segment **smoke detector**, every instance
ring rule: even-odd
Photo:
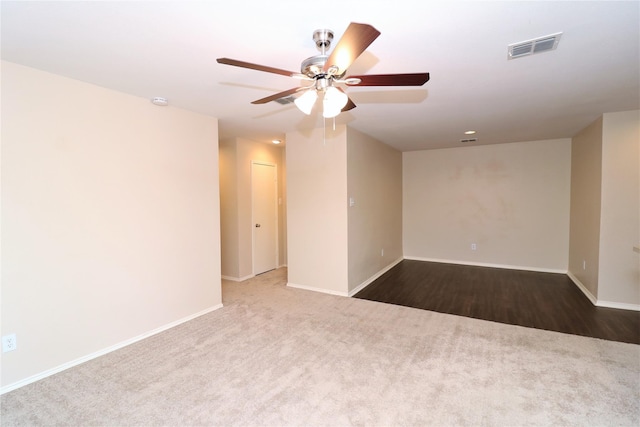
[[[561,38],[562,32],[552,34],[534,39],[529,40],[508,45],[508,58],[509,60],[544,52],[555,50]]]
[[[155,97],[151,99],[151,101],[154,105],[161,106],[166,106],[168,105],[168,101],[166,98],[162,97]]]

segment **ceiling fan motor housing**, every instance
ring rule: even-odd
[[[327,51],[329,49],[334,36],[333,31],[325,29],[319,29],[314,31],[313,35],[313,39],[317,47],[321,54],[305,59],[301,64],[301,73],[313,79],[322,78],[325,74],[323,70],[325,64],[328,58]]]
[[[316,78],[324,74],[323,68],[328,58],[328,55],[317,55],[312,57],[311,57],[304,60],[301,65],[301,73],[311,78]]]

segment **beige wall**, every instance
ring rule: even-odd
[[[220,191],[220,222],[221,244],[221,272],[224,277],[233,278],[237,278],[241,277],[239,271],[239,250],[238,227],[238,209],[237,150],[235,139],[229,140],[221,140],[219,144],[219,169]]]
[[[433,260],[545,271],[566,272],[568,260],[570,173],[570,139],[551,140],[410,152],[403,153],[403,241],[405,258]],[[477,244],[477,250],[471,251],[471,243]]]
[[[603,123],[602,117],[577,134],[572,140],[571,161],[570,229],[569,262],[568,271],[570,276],[585,288],[590,299],[595,303],[598,295],[599,255],[601,198],[602,164],[602,135]]]
[[[287,224],[289,257],[288,270],[290,286],[343,295],[352,295],[402,259],[402,156],[400,152],[360,132],[342,125],[338,127],[287,134],[286,160],[288,181]],[[349,198],[355,202],[350,207]]]
[[[286,196],[284,150],[279,146],[238,138],[221,141],[220,146],[221,217],[222,251],[222,275],[231,279],[243,279],[253,276],[252,233],[253,229],[252,218],[251,187],[251,161],[261,161],[277,165],[278,176],[278,196],[281,202],[278,206],[278,259],[279,265],[286,265],[287,250],[286,243]]]
[[[219,231],[217,119],[169,107],[155,107],[149,101],[14,64],[2,62],[2,237],[2,334],[17,333],[18,349],[2,356],[2,389],[21,383],[221,306]]]
[[[640,261],[633,249],[640,239],[640,110],[605,114],[575,136],[572,142],[572,173],[569,275],[595,304],[601,306],[640,310]]]
[[[287,191],[288,278],[288,285],[342,295],[348,295],[347,166],[347,132],[345,126],[337,126],[335,131],[327,128],[325,141],[323,129],[288,133],[286,137]]]
[[[640,310],[640,262],[638,253],[633,251],[633,246],[640,242],[640,229],[638,220],[640,216],[640,201],[638,197],[640,185],[640,169],[638,163],[640,152],[640,110],[604,114],[602,132],[602,195],[600,223],[600,263],[597,294],[599,305],[619,306],[623,307],[627,304]]]
[[[348,228],[349,290],[350,294],[357,290],[384,269],[402,259],[402,153],[352,128],[347,129],[347,167],[348,197],[353,199],[355,205],[348,207]]]

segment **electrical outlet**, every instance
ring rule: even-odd
[[[477,244],[475,243],[471,243],[471,250],[473,251],[477,250]]]
[[[13,334],[6,335],[2,337],[2,348],[3,352],[7,352],[12,351],[17,349],[17,344],[16,335],[15,333]]]

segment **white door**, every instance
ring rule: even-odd
[[[253,274],[256,275],[277,268],[277,182],[276,165],[257,162],[252,162],[252,207],[253,249]]]

